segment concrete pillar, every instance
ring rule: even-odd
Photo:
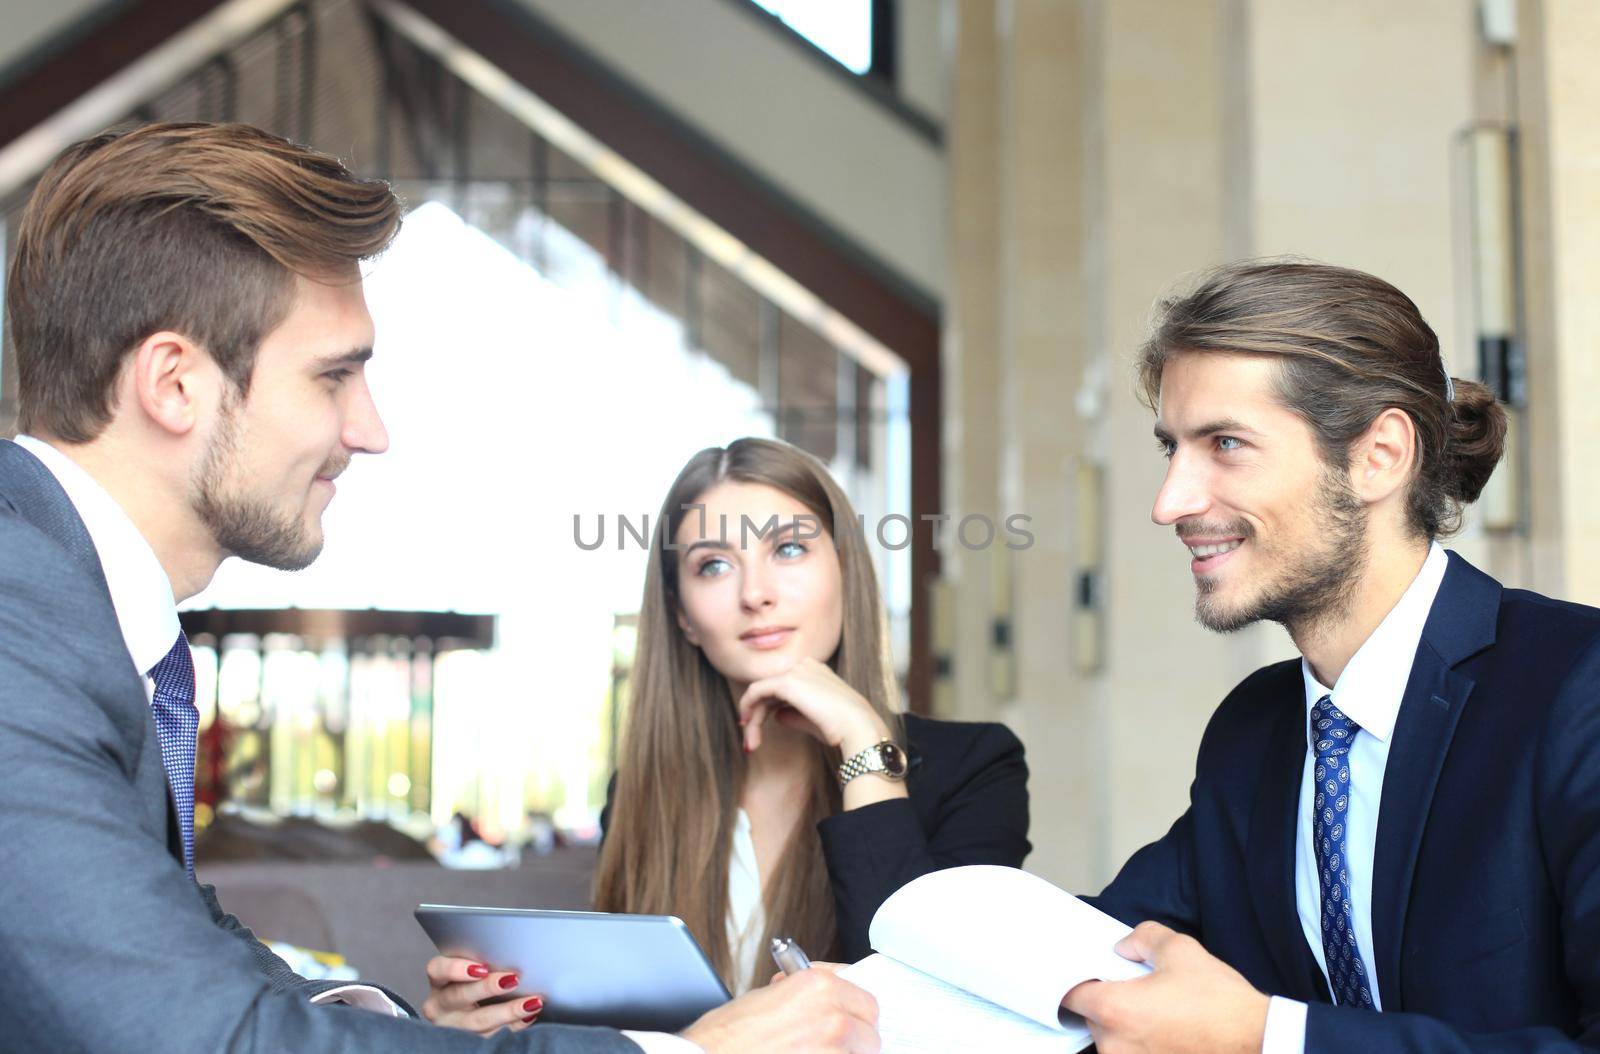
[[[1003,554],[1008,560],[1014,650],[1014,683],[1009,713],[1030,746],[1035,870],[1070,888],[1088,889],[1096,880],[1096,848],[1103,834],[1102,726],[1093,696],[1074,662],[1073,631],[1074,582],[1077,576],[1073,489],[1078,458],[1087,443],[1073,401],[1091,350],[1086,263],[1088,181],[1094,159],[1085,149],[1097,27],[1092,6],[1046,0],[1018,0],[1002,5],[999,29],[1004,56],[1001,95],[1002,188],[1000,454],[1002,510],[1029,514],[1034,541],[1028,549]]]
[[[1109,545],[1106,672],[1098,681],[1108,727],[1107,834],[1101,873],[1110,873],[1139,846],[1161,835],[1184,808],[1203,725],[1228,691],[1262,661],[1261,628],[1222,638],[1198,626],[1193,619],[1194,587],[1187,553],[1170,529],[1152,524],[1150,510],[1166,469],[1152,434],[1153,414],[1136,399],[1132,368],[1136,351],[1146,334],[1152,303],[1184,276],[1217,265],[1227,256],[1231,200],[1228,174],[1240,167],[1227,148],[1238,143],[1235,64],[1243,47],[1227,34],[1235,14],[1225,0],[1199,0],[1179,5],[1152,0],[1106,2],[1103,53],[1106,70],[1098,124],[1104,171],[1100,228],[1096,242],[1103,338],[1104,402],[1101,456],[1107,468],[1105,521]]]
[[[1151,436],[1152,415],[1136,398],[1131,366],[1156,298],[1196,271],[1246,256],[1296,254],[1362,268],[1390,279],[1414,297],[1437,331],[1456,374],[1471,377],[1476,366],[1460,249],[1455,138],[1483,109],[1473,6],[1454,0],[1422,0],[1401,10],[1376,0],[1330,8],[1313,0],[960,0],[951,126],[952,227],[947,474],[955,513],[992,507],[1034,516],[1035,545],[1003,565],[946,545],[954,665],[947,712],[977,718],[998,712],[1025,737],[1032,771],[1034,870],[1073,889],[1097,889],[1137,847],[1160,835],[1184,807],[1202,727],[1225,694],[1257,667],[1295,653],[1275,625],[1220,638],[1193,623],[1193,583],[1181,545],[1148,517],[1165,468]],[[1600,413],[1581,414],[1587,367],[1564,349],[1597,346],[1592,300],[1572,291],[1593,286],[1600,204],[1582,201],[1582,156],[1600,157],[1585,121],[1600,74],[1584,68],[1588,12],[1563,6],[1559,46],[1550,50],[1550,204],[1560,236],[1546,271],[1564,309],[1545,313],[1550,348],[1560,349],[1560,412],[1546,415],[1547,447],[1586,452]],[[1083,666],[1074,590],[1100,535],[1099,668]],[[1600,509],[1576,505],[1577,460],[1559,465],[1561,561],[1567,566],[1594,547],[1566,541],[1580,517],[1600,525]],[[990,613],[1008,581],[1015,650],[1010,689],[989,670]],[[1483,542],[1470,536],[1458,545],[1476,559]]]
[[[951,198],[950,286],[945,317],[944,493],[952,524],[967,515],[999,516],[1000,504],[997,468],[1000,457],[1000,248],[1001,244],[999,98],[1001,62],[995,0],[961,0],[955,13],[960,27],[954,56],[952,106],[947,125]],[[993,552],[968,552],[949,538],[949,524],[942,531],[943,584],[936,592],[934,638],[945,675],[936,678],[935,715],[973,720],[994,720],[998,701],[991,670],[994,576]]]
[[[1600,301],[1594,293],[1600,286],[1600,128],[1593,116],[1600,111],[1600,8],[1577,0],[1531,0],[1520,4],[1517,49],[1523,166],[1532,510],[1530,538],[1534,589],[1589,604],[1600,604],[1600,493],[1592,455],[1600,446]]]

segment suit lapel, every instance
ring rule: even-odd
[[[113,607],[102,564],[87,529],[68,496],[50,470],[25,448],[9,440],[0,439],[0,501],[61,547],[101,589],[108,611]],[[181,864],[183,859],[181,837],[176,804],[163,767],[161,780],[166,800],[168,850]],[[161,757],[153,716],[146,706],[142,750],[147,756]]]
[[[1451,552],[1449,566],[1427,620],[1397,716],[1381,798],[1373,867],[1372,926],[1376,976],[1384,1010],[1403,1011],[1400,978],[1405,921],[1415,869],[1435,789],[1456,729],[1475,682],[1452,667],[1493,643],[1502,587]]]
[[[0,500],[11,507],[24,519],[60,546],[102,589],[109,607],[111,601],[101,562],[86,527],[60,484],[43,463],[21,446],[9,440],[0,440]]]
[[[1294,859],[1298,822],[1298,804],[1307,745],[1298,665],[1288,667],[1295,673],[1294,682],[1271,689],[1275,719],[1253,809],[1246,857],[1248,883],[1262,933],[1291,996],[1304,1000],[1327,1000],[1317,989],[1315,961],[1306,946],[1297,910]]]

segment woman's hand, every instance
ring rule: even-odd
[[[746,751],[752,752],[761,746],[763,722],[770,716],[788,726],[799,729],[830,746],[838,748],[846,758],[889,737],[889,729],[867,700],[839,677],[827,664],[806,657],[782,674],[753,682],[736,704]]]
[[[426,970],[432,991],[421,1008],[422,1017],[437,1025],[471,1031],[487,1036],[505,1027],[515,1031],[528,1027],[542,1013],[543,1001],[539,996],[518,996],[510,1000],[483,1005],[485,1000],[501,999],[518,988],[519,978],[515,973],[491,971],[486,965],[459,958],[436,956],[428,961]]]

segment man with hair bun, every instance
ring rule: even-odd
[[[1137,928],[1118,950],[1154,967],[1142,980],[1080,984],[1064,1004],[1089,1019],[1100,1051],[1287,1052],[1556,1052],[1600,1047],[1600,611],[1504,587],[1437,542],[1458,529],[1502,455],[1506,418],[1488,388],[1447,376],[1435,336],[1409,297],[1377,277],[1328,265],[1268,262],[1232,265],[1207,274],[1193,291],[1164,302],[1138,364],[1167,470],[1152,513],[1189,552],[1199,622],[1221,633],[1267,619],[1284,625],[1302,657],[1257,670],[1214,712],[1200,746],[1189,807],[1163,838],[1136,853],[1094,903]]]
[[[767,1051],[871,1054],[878,1049],[873,998],[823,968],[805,971],[707,1013],[680,1036],[539,1024],[540,998],[495,975],[493,996],[515,995],[525,1016],[487,1039],[414,1020],[397,998],[372,986],[311,983],[298,977],[193,878],[194,670],[175,604],[201,591],[230,555],[286,570],[307,567],[322,549],[321,516],[356,453],[381,454],[389,441],[363,372],[375,341],[359,269],[396,235],[402,210],[386,183],[356,178],[334,159],[244,125],[152,124],[73,145],[40,178],[17,234],[6,296],[8,331],[17,353],[22,436],[0,442],[0,843],[6,847],[6,886],[0,904],[0,1045],[5,1051],[322,1052],[522,1051],[565,1054]]]

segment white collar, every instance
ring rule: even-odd
[[[85,470],[58,449],[34,437],[20,434],[14,441],[39,459],[58,481],[83,522],[98,555],[125,644],[136,669],[144,676],[167,655],[176,641],[180,628],[171,582],[150,545],[115,499]]]
[[[1385,743],[1392,735],[1405,689],[1425,625],[1449,564],[1445,550],[1434,541],[1420,570],[1402,597],[1350,660],[1331,690],[1319,682],[1305,658],[1301,658],[1308,719],[1311,708],[1324,696],[1331,694],[1334,705],[1368,734]]]

